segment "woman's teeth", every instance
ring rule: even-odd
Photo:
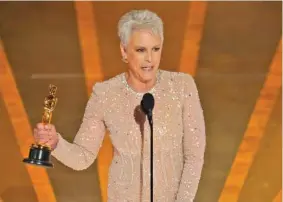
[[[147,67],[142,67],[143,70],[148,71],[153,69],[153,66],[145,66]]]

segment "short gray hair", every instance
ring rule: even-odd
[[[159,35],[163,43],[164,38],[163,31],[163,22],[161,18],[155,13],[151,11],[147,10],[133,10],[129,12],[128,12],[121,17],[118,23],[118,35],[120,38],[121,42],[124,46],[127,45],[127,44],[132,33],[132,31],[142,29],[151,29],[151,31],[155,34]]]

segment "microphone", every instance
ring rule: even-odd
[[[153,124],[152,121],[152,111],[154,107],[154,103],[155,104],[153,95],[149,93],[145,93],[147,94],[144,94],[141,102],[141,107],[143,111],[147,116],[151,125]]]
[[[145,93],[147,94],[144,94],[141,103],[141,107],[143,111],[147,116],[149,121],[151,138],[150,145],[150,192],[150,201],[153,202],[153,127],[152,112],[155,104],[153,95],[149,93]]]

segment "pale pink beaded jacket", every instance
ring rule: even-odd
[[[108,202],[145,202],[150,201],[150,130],[148,122],[140,108],[140,104],[143,94],[134,92],[127,83],[124,72],[106,81],[96,84],[87,105],[82,123],[73,143],[66,142],[60,134],[58,144],[52,155],[68,167],[77,170],[87,169],[95,161],[103,140],[107,128],[110,132],[111,141],[114,147],[114,157],[109,171]],[[195,83],[191,76],[186,74],[159,70],[156,84],[150,92],[154,95],[155,103],[153,112],[154,142],[154,201],[165,202],[193,201],[198,187],[204,160],[205,142],[205,127],[203,113]]]

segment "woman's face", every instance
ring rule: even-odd
[[[161,38],[157,35],[153,34],[152,30],[138,30],[133,32],[126,47],[121,45],[121,50],[123,58],[127,60],[129,67],[129,72],[132,77],[140,82],[144,83],[148,83],[155,80],[157,71],[159,67],[161,57],[162,47],[162,42]]]

